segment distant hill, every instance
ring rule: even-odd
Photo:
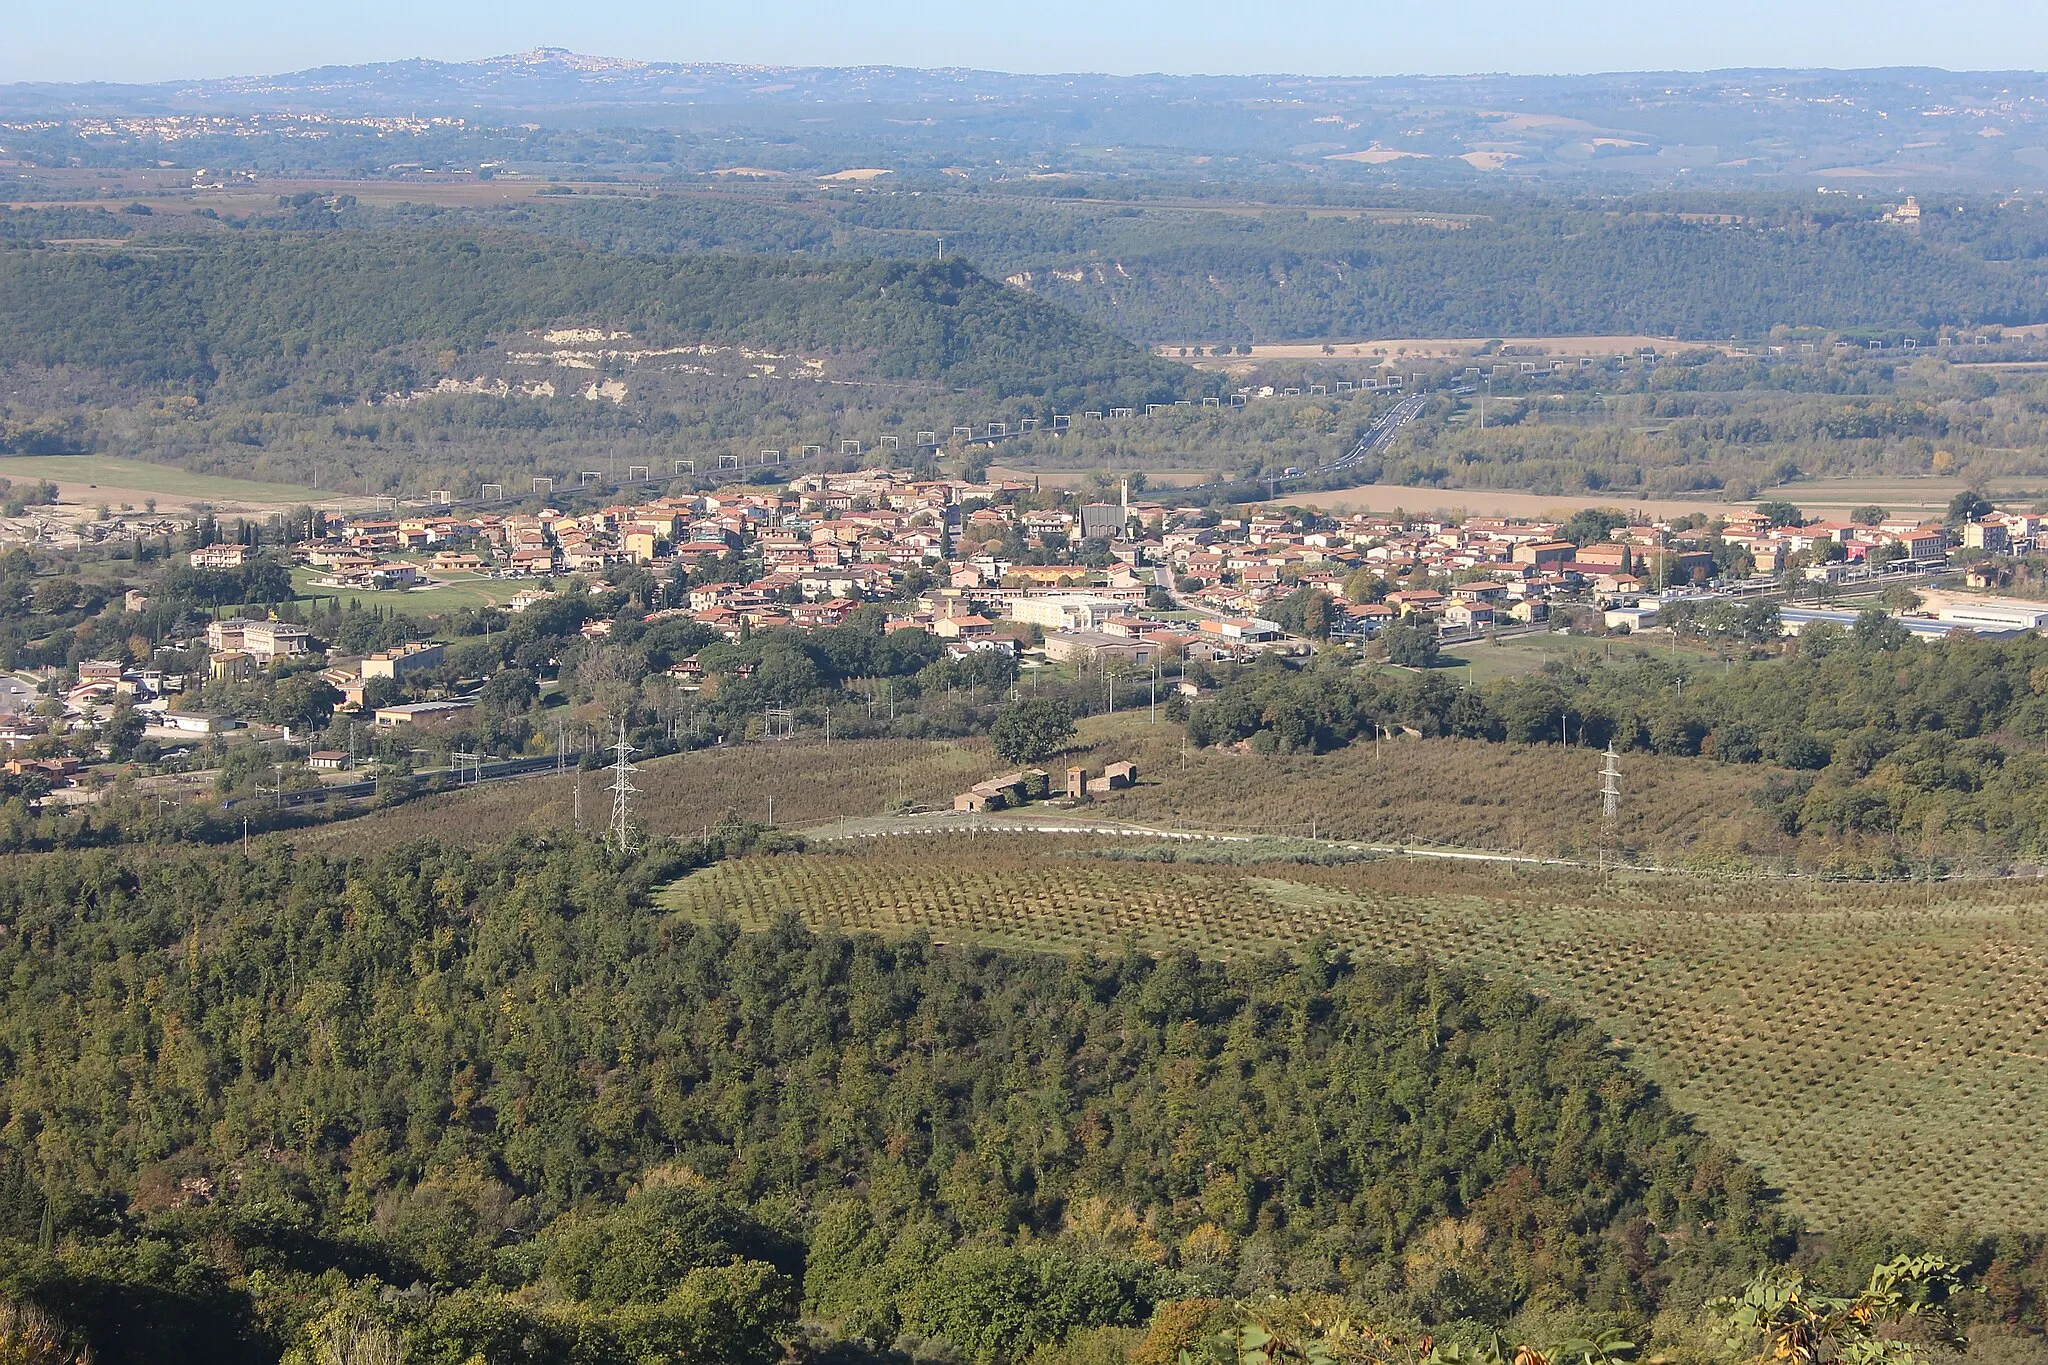
[[[1574,76],[1024,75],[954,68],[796,67],[641,61],[543,49],[469,62],[410,60],[258,76],[139,85],[23,83],[0,88],[0,126],[12,154],[55,167],[58,149],[90,166],[125,156],[152,166],[167,149],[180,165],[242,164],[245,156],[303,158],[306,140],[275,124],[224,129],[166,123],[190,114],[372,116],[395,121],[462,118],[467,134],[487,126],[692,128],[726,151],[759,137],[733,165],[753,165],[791,139],[804,170],[964,168],[1013,179],[1021,160],[1036,174],[1171,172],[1209,181],[1253,174],[1308,180],[1495,185],[1530,180],[1671,185],[1827,185],[1880,194],[1935,185],[2004,191],[2048,183],[2048,76],[2032,72],[1952,72],[1930,69],[1643,72]],[[421,129],[379,127],[376,164],[503,161],[505,147],[420,145],[407,155],[405,139]],[[603,161],[632,162],[648,148],[629,141],[603,150]],[[348,130],[327,124],[314,140],[345,156]],[[579,143],[578,169],[599,164]]]
[[[256,398],[293,385],[350,400],[411,380],[415,368],[491,349],[514,333],[555,327],[621,335],[641,349],[764,347],[814,357],[819,378],[893,383],[1063,401],[1106,395],[1128,402],[1171,400],[1194,390],[1195,375],[1057,307],[988,279],[963,262],[826,262],[723,255],[648,257],[591,251],[556,242],[449,233],[264,234],[126,249],[0,251],[0,364],[79,368],[121,385],[166,385]],[[638,360],[616,341],[582,368],[629,367]]]

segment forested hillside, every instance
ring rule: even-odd
[[[1182,396],[1193,387],[1186,370],[1153,359],[1116,337],[979,274],[965,263],[816,263],[711,254],[652,259],[522,239],[454,233],[291,233],[179,238],[131,251],[0,250],[0,365],[79,368],[131,384],[255,398],[289,388],[300,403],[335,404],[406,387],[425,357],[477,350],[515,330],[552,327],[618,330],[657,346],[720,344],[832,353],[845,357],[850,377],[1070,400],[1099,392],[1133,403]]]
[[[1763,335],[1778,325],[1922,332],[1937,325],[2036,322],[2048,313],[2038,259],[2048,218],[2024,208],[1958,201],[1920,234],[1787,195],[1607,203],[1506,197],[1392,195],[1345,204],[1273,203],[1257,211],[1143,197],[1076,203],[1046,196],[812,191],[797,197],[692,192],[648,199],[588,198],[481,211],[399,210],[401,218],[488,222],[634,252],[769,251],[844,257],[929,256],[939,238],[983,267],[1136,339],[1214,344],[1311,338],[1624,334],[1708,338]]]
[[[250,855],[49,855],[0,873],[0,1100],[4,1233],[55,1255],[14,1254],[5,1289],[64,1313],[96,1301],[122,1308],[80,1321],[105,1361],[270,1357],[331,1309],[357,1302],[410,1324],[425,1359],[458,1361],[506,1334],[622,1341],[656,1330],[684,1360],[766,1360],[799,1311],[885,1343],[901,1330],[942,1339],[973,1359],[1007,1359],[1082,1326],[1141,1322],[1162,1299],[1307,1287],[1368,1295],[1422,1321],[1504,1320],[1530,1302],[1573,1302],[1612,1321],[1643,1321],[1662,1304],[1690,1305],[1785,1247],[1786,1226],[1751,1173],[1695,1135],[1584,1026],[1519,990],[1430,969],[1357,963],[1324,948],[1263,960],[1021,957],[778,928],[760,935],[682,921],[651,903],[648,885],[721,850],[716,840],[623,866],[582,842],[456,851],[422,844],[372,859],[296,856],[276,842]],[[375,1284],[432,1286],[376,1306]]]

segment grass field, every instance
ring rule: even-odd
[[[523,588],[534,586],[531,582],[508,579],[494,579],[472,574],[434,575],[436,586],[417,590],[360,590],[322,586],[314,581],[328,572],[324,569],[294,569],[293,581],[301,597],[332,598],[366,607],[379,606],[417,616],[437,615],[467,607],[502,606]]]
[[[100,501],[141,503],[147,497],[183,504],[198,502],[237,506],[282,506],[333,499],[335,494],[292,485],[264,483],[193,473],[168,465],[96,455],[0,457],[0,476],[15,481],[47,480],[58,484],[62,499],[90,506]]]
[[[716,748],[640,762],[636,782],[642,794],[634,804],[635,821],[651,834],[682,837],[698,834],[732,809],[750,821],[768,822],[772,797],[774,823],[787,829],[815,825],[846,815],[873,815],[900,802],[949,806],[953,795],[996,769],[984,743],[874,740],[836,743],[829,750],[813,740]],[[454,842],[481,843],[522,828],[539,831],[569,827],[576,809],[576,778],[550,776],[482,785],[294,834],[297,843],[351,849],[385,847],[429,835]],[[600,827],[609,811],[608,772],[582,774],[582,812],[587,824]]]
[[[1984,1229],[2041,1228],[2048,1217],[2048,887],[2026,882],[1869,887],[1447,865],[1396,858],[1339,866],[1150,864],[1088,856],[1069,839],[1025,835],[929,836],[855,841],[831,851],[736,860],[679,882],[664,894],[679,913],[761,924],[785,908],[814,921],[895,933],[922,926],[943,939],[1046,949],[1189,946],[1233,955],[1328,934],[1339,944],[1397,958],[1415,955],[1521,977],[1594,1018],[1709,1131],[1755,1162],[1817,1227],[1951,1217]]]
[[[1139,786],[1095,799],[1089,810],[1104,817],[1188,828],[1452,846],[1592,858],[1602,842],[1596,752],[1581,747],[1500,745],[1477,741],[1404,739],[1354,745],[1331,753],[1263,756],[1218,750],[1180,750],[1178,726],[1146,726],[1142,711],[1083,723],[1081,737],[1093,741],[1089,762],[1126,757],[1140,766]],[[1719,867],[1785,854],[1791,845],[1761,824],[1749,797],[1769,778],[1762,768],[1632,753],[1622,761],[1623,810],[1609,843],[1658,863]]]
[[[1599,756],[1589,749],[1410,739],[1358,745],[1331,754],[1264,755],[1180,748],[1180,726],[1149,721],[1143,708],[1081,719],[1071,760],[1099,771],[1104,762],[1128,758],[1140,767],[1139,786],[1096,798],[1085,811],[1100,818],[1169,827],[1485,849],[1594,859],[1604,847],[1659,864],[1728,869],[1791,852],[1789,841],[1764,827],[1749,798],[1769,777],[1764,769],[1632,753],[1622,762],[1623,815],[1603,845],[1598,792]],[[879,813],[901,801],[947,809],[954,795],[1001,768],[984,742],[840,741],[827,751],[813,738],[782,745],[756,743],[643,762],[637,812],[652,833],[695,833],[731,807],[764,822],[773,796],[777,825],[795,829]],[[536,828],[567,825],[574,805],[571,782],[550,777],[480,787],[350,821],[321,837],[399,842],[422,834],[487,838],[521,824]],[[585,776],[585,814],[591,814],[606,778]]]
[[[1575,651],[1589,651],[1604,658],[1626,659],[1650,654],[1681,661],[1688,674],[1705,667],[1722,668],[1722,660],[1708,652],[1680,643],[1674,651],[1667,637],[1637,639],[1632,637],[1591,639],[1545,632],[1511,637],[1498,643],[1484,642],[1455,645],[1443,651],[1441,667],[1455,669],[1456,681],[1479,684],[1536,671],[1551,660],[1561,660]]]

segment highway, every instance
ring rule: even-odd
[[[1324,475],[1334,471],[1347,470],[1383,452],[1389,447],[1401,428],[1421,414],[1427,404],[1427,395],[1417,392],[1409,394],[1377,419],[1351,450],[1334,462],[1311,471],[1316,475]]]

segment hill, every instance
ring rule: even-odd
[[[792,908],[813,922],[895,934],[924,931],[951,943],[1099,951],[1129,940],[1160,954],[1187,947],[1237,960],[1315,939],[1396,960],[1416,958],[1527,980],[1600,1024],[1705,1127],[1786,1189],[1793,1206],[1822,1228],[1946,1221],[2012,1233],[2048,1226],[2048,1173],[2034,1123],[2048,1088],[2038,1037],[2048,1026],[2048,944],[2038,928],[2048,894],[2027,882],[1873,887],[1680,876],[1635,877],[1395,858],[1334,864],[1193,862],[1184,844],[956,834],[825,843],[812,852],[738,859],[677,883],[668,902],[694,917],[730,916],[754,926]]]
[[[0,365],[83,370],[123,386],[169,386],[193,394],[267,398],[268,406],[359,402],[433,381],[437,356],[443,378],[456,359],[520,332],[559,328],[611,346],[601,362],[621,368],[690,346],[749,347],[839,358],[834,365],[787,365],[800,375],[971,390],[1069,403],[1111,394],[1128,403],[1181,397],[1193,387],[1192,375],[1058,309],[989,280],[961,261],[824,263],[713,255],[653,259],[488,234],[401,232],[360,234],[273,233],[154,242],[146,250],[0,250]]]
[[[0,868],[0,1232],[56,1251],[11,1250],[0,1292],[67,1314],[103,1362],[274,1358],[281,1346],[395,1322],[421,1359],[770,1361],[793,1331],[798,1296],[816,1319],[886,1344],[902,1329],[983,1361],[1013,1359],[1079,1328],[1141,1323],[1159,1300],[1304,1287],[1361,1293],[1423,1321],[1504,1320],[1532,1302],[1645,1323],[1663,1302],[1690,1307],[1784,1247],[1789,1228],[1749,1171],[1697,1135],[1584,1024],[1515,988],[1425,966],[1381,966],[1323,946],[1226,964],[1189,955],[1023,956],[807,931],[788,918],[757,935],[677,918],[651,900],[649,886],[741,846],[697,845],[626,863],[572,839],[329,859],[270,843],[248,855],[49,856]],[[621,1356],[545,1342],[624,1342]]]
[[[749,167],[815,175],[863,166],[938,177],[942,167],[990,180],[1015,179],[1018,166],[1061,177],[1176,176],[1201,186],[1246,177],[1301,183],[1664,185],[1789,183],[1974,184],[1996,192],[2040,187],[2040,72],[1951,72],[1929,69],[1622,72],[1575,76],[1399,76],[1018,74],[961,68],[805,67],[643,61],[544,48],[468,62],[410,60],[152,85],[22,83],[0,88],[11,152],[38,166],[152,164],[166,151],[192,165],[361,164],[367,169],[504,161],[659,173]]]

